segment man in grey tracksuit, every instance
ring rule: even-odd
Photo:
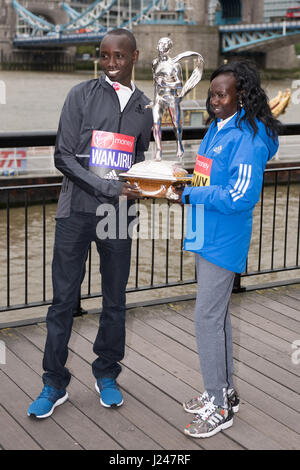
[[[72,313],[77,303],[89,248],[91,240],[95,242],[100,257],[103,303],[101,322],[94,345],[94,351],[97,357],[92,366],[102,406],[122,405],[123,399],[115,381],[121,370],[120,361],[124,357],[125,341],[125,292],[129,274],[131,250],[131,237],[119,236],[119,196],[127,196],[128,206],[139,196],[136,189],[118,179],[118,172],[103,166],[96,175],[89,167],[92,134],[95,129],[135,137],[133,164],[144,160],[144,152],[148,149],[152,125],[152,111],[144,108],[150,101],[131,81],[132,68],[137,59],[138,52],[133,45],[133,34],[119,30],[107,34],[101,43],[100,64],[105,73],[102,77],[82,83],[72,88],[65,101],[60,119],[55,152],[55,165],[64,175],[56,216],[56,228],[52,272],[54,298],[47,316],[47,336],[43,364],[44,372],[43,381],[49,393],[44,390],[39,398],[29,408],[28,413],[37,417],[49,417],[55,407],[67,398],[66,388],[72,376],[65,366],[68,353],[68,343],[71,332],[73,318]],[[116,237],[99,239],[96,233],[97,226],[104,216],[96,213],[103,204],[110,204],[112,217],[116,215]],[[129,93],[124,103],[118,94],[120,87],[125,90],[122,99]],[[45,398],[54,404],[43,408],[41,400]],[[127,225],[133,219],[128,218]]]

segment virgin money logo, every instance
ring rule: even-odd
[[[91,147],[99,149],[114,150],[132,153],[133,152],[135,139],[133,136],[130,136],[111,132],[101,131],[93,131],[92,139],[92,143]]]
[[[195,166],[195,171],[201,173],[201,172],[205,174],[206,175],[210,176],[211,172],[212,163],[212,159],[207,158],[198,154]]]
[[[114,145],[114,137],[113,133],[102,132],[100,131],[101,132],[96,132],[93,137],[94,145],[99,148],[104,148],[108,149],[113,147]]]

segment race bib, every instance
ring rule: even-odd
[[[210,186],[210,181],[211,171],[213,160],[205,157],[198,154],[194,170],[192,182],[192,186]]]
[[[89,167],[96,167],[100,169],[108,169],[126,172],[130,169],[133,163],[133,158],[135,138],[131,136],[110,132],[94,130],[92,136],[91,150],[89,162]]]

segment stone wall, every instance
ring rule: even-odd
[[[191,20],[195,21],[197,24],[206,25],[208,24],[208,8],[209,0],[190,0],[191,9],[187,13],[188,19]]]
[[[266,55],[265,68],[270,70],[279,69],[290,69],[299,68],[300,64],[295,52],[295,48],[294,45],[290,45],[269,51]]]
[[[57,24],[63,24],[69,21],[68,15],[66,13],[60,6],[61,0],[51,0],[46,2],[39,0],[28,0],[26,3],[26,8],[32,13],[36,15],[41,15],[45,17],[50,23]]]
[[[11,4],[11,0],[0,0],[0,48],[4,53],[9,53],[12,49],[12,40],[14,36],[15,32],[16,16],[13,8]]]
[[[242,4],[242,23],[259,23],[263,22],[264,14],[264,1],[245,0],[241,0]],[[190,0],[190,4],[192,8],[191,12],[187,12],[189,18],[195,21],[199,24],[208,24],[208,9],[210,0]]]
[[[252,23],[262,23],[264,18],[264,2],[260,0],[261,1],[246,0],[242,0],[242,11],[243,23],[247,24]]]

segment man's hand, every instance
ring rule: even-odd
[[[121,195],[126,197],[131,200],[136,199],[142,198],[141,191],[141,190],[134,185],[128,183],[124,183],[123,189]]]

